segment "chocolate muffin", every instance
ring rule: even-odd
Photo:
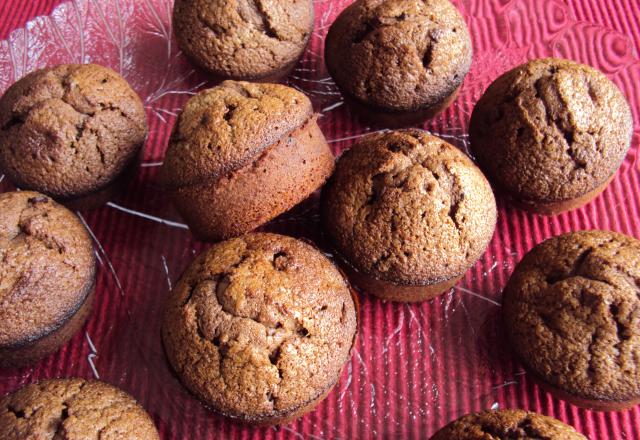
[[[480,165],[494,185],[523,208],[533,212],[550,215],[580,207],[602,192],[613,177],[629,149],[633,128],[631,111],[622,93],[605,75],[588,66],[565,60],[551,58],[530,61],[504,74],[492,83],[474,108],[470,124],[470,138],[472,151]]]
[[[112,439],[155,440],[160,438],[151,419],[144,409],[127,393],[111,385],[98,381],[73,378],[75,379],[53,379],[27,385],[0,400],[0,440],[19,439],[66,439],[70,440],[93,439]]]
[[[215,411],[236,420],[254,424],[280,424],[293,419],[314,408],[328,393],[338,380],[344,365],[349,360],[357,329],[357,309],[348,283],[334,265],[319,251],[312,246],[296,239],[273,234],[254,233],[217,244],[198,257],[185,272],[171,293],[165,312],[163,330],[164,345],[169,361],[186,387]]]
[[[0,169],[18,188],[34,190],[48,195],[74,209],[92,208],[108,201],[131,173],[147,133],[146,117],[142,102],[122,77],[106,67],[92,64],[80,65],[61,65],[36,71],[27,75],[11,86],[0,100]]]
[[[434,434],[430,440],[471,440],[516,439],[520,440],[531,439],[576,440],[586,440],[585,436],[577,432],[572,427],[553,418],[532,412],[520,410],[500,410],[496,411],[487,411],[466,415],[452,422]]]
[[[370,135],[346,152],[339,161],[335,172],[322,194],[321,213],[323,225],[336,251],[345,262],[351,277],[361,288],[384,299],[399,301],[422,301],[438,295],[454,285],[483,253],[493,234],[496,221],[496,209],[495,200],[489,184],[480,171],[466,155],[448,143],[420,129]]]
[[[330,28],[326,39],[325,56],[328,70],[345,97],[370,122],[390,127],[413,125],[442,111],[453,101],[471,65],[472,51],[470,35],[462,16],[448,0],[357,0],[343,11]]]
[[[301,202],[322,185],[334,169],[334,157],[318,125],[309,98],[292,88],[280,85],[225,81],[217,87],[201,92],[188,101],[175,126],[160,174],[161,181],[194,234],[201,239],[214,241],[241,235],[263,224]]]
[[[276,82],[285,77],[292,71],[308,44],[313,29],[314,15],[312,0],[176,0],[173,12],[173,24],[178,44],[186,56],[195,64],[221,79],[256,80]]]
[[[93,302],[96,267],[94,252],[89,234],[75,215],[46,196],[34,192],[25,191],[0,194],[0,367],[15,367],[32,363],[55,351],[78,331],[86,320]]]
[[[517,266],[504,291],[502,310],[507,332],[515,351],[528,371],[559,397],[577,405],[598,410],[621,410],[640,403],[640,298],[637,293],[640,282],[640,240],[612,232],[595,230],[570,233],[552,238],[534,247]]]

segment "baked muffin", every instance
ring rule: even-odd
[[[497,410],[465,415],[447,425],[432,436],[430,440],[476,440],[509,439],[519,440],[532,439],[577,440],[586,440],[585,436],[576,432],[572,427],[553,418],[532,412],[520,410]]]
[[[637,293],[640,282],[640,240],[616,233],[596,230],[571,233],[552,238],[534,247],[517,266],[504,291],[502,310],[507,332],[515,351],[526,368],[547,388],[561,398],[580,406],[598,410],[621,410],[640,403],[640,298]]]
[[[151,419],[144,409],[127,393],[111,385],[98,381],[75,378],[71,379],[53,379],[27,385],[0,400],[0,440],[19,439],[43,439],[47,438],[75,440],[88,439],[111,439],[154,440],[159,439],[157,431]]]
[[[483,253],[493,234],[496,221],[496,209],[495,200],[489,184],[480,171],[466,155],[448,143],[421,130],[414,129],[367,136],[343,155],[339,161],[335,172],[322,194],[321,213],[323,225],[336,251],[345,262],[351,277],[361,288],[384,299],[399,301],[422,301],[438,295],[452,287]]]
[[[603,74],[588,66],[562,59],[541,59],[528,62],[504,74],[492,83],[474,108],[470,124],[470,138],[472,151],[481,167],[495,186],[522,207],[533,212],[550,215],[577,208],[588,202],[604,190],[621,164],[629,148],[633,129],[633,122],[629,106],[619,89]]]
[[[176,0],[173,12],[173,25],[178,43],[184,54],[195,64],[221,79],[256,80],[271,82],[276,82],[285,77],[291,72],[306,48],[313,30],[314,14],[312,0]]]
[[[472,57],[471,37],[462,16],[448,0],[357,0],[343,11],[330,28],[326,39],[325,57],[328,70],[345,97],[370,122],[390,127],[414,125],[444,110],[453,100],[470,68]]]
[[[201,92],[188,101],[175,126],[160,174],[161,181],[192,231],[199,239],[215,241],[241,235],[263,224],[301,202],[322,185],[334,169],[334,157],[318,125],[309,98],[292,88],[280,85],[225,81],[217,87]]]
[[[78,331],[86,320],[93,302],[96,268],[95,257],[91,239],[87,231],[75,215],[46,196],[35,192],[23,191],[0,194],[0,367],[15,367],[32,363],[55,351]]]
[[[92,208],[108,201],[131,172],[147,133],[146,116],[141,100],[122,77],[106,67],[92,64],[80,65],[64,65],[38,70],[25,76],[10,87],[0,100],[0,169],[17,187],[34,190],[48,195],[74,209]]]
[[[348,283],[334,265],[319,251],[310,245],[292,238],[273,234],[254,233],[217,244],[198,257],[184,273],[170,295],[164,316],[163,335],[165,349],[170,362],[185,386],[214,410],[236,420],[254,424],[280,424],[293,419],[314,408],[328,393],[338,380],[344,365],[349,360],[357,329],[357,310]]]

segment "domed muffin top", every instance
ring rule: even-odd
[[[0,168],[19,188],[36,190],[61,199],[84,195],[104,188],[116,178],[136,156],[143,144],[147,133],[146,115],[141,100],[122,77],[110,69],[94,64],[61,65],[32,72],[13,84],[0,100]]]
[[[127,393],[104,382],[75,378],[73,379],[53,379],[27,385],[0,400],[0,438],[33,438],[42,439],[46,438],[75,440],[96,438],[117,439],[158,440],[159,436],[153,423],[146,411]]]
[[[216,244],[193,262],[171,293],[166,310],[163,331],[165,346],[171,363],[187,387],[218,411],[229,416],[256,423],[293,413],[321,396],[336,382],[349,355],[355,338],[357,321],[356,311],[350,288],[341,273],[324,255],[310,245],[292,238],[273,234],[255,233]]]
[[[496,220],[496,206],[491,187],[480,171],[466,155],[450,144],[421,130],[406,130],[367,136],[343,155],[338,162],[335,173],[324,190],[322,200],[322,214],[323,222],[337,251],[358,270],[382,280],[403,284],[429,284],[450,279],[463,273],[480,257],[493,234]]]
[[[430,440],[473,440],[496,439],[543,439],[566,440],[586,440],[586,438],[571,427],[553,418],[536,413],[519,410],[504,409],[495,411],[487,411],[466,415],[452,422],[437,432]]]
[[[454,6],[447,0],[357,0],[343,11],[331,27],[327,37],[325,51],[328,69],[340,87],[355,98],[369,105],[397,111],[411,111],[434,105],[453,93],[461,84],[471,65],[472,51],[470,36],[463,18]]]
[[[0,346],[9,347],[18,346],[32,341],[58,328],[81,307],[93,285],[95,276],[95,258],[92,243],[88,233],[77,217],[68,210],[42,194],[27,191],[0,193],[0,276]]]
[[[177,186],[197,184],[207,179],[216,179],[245,165],[279,140],[304,124],[313,114],[311,102],[303,93],[284,85],[229,81],[225,81],[218,86],[201,92],[189,99],[179,117],[174,128],[161,172],[161,180],[168,186]]]
[[[470,140],[473,153],[491,181],[501,189],[519,200],[533,202],[556,202],[573,199],[594,190],[615,173],[629,148],[633,127],[632,115],[628,104],[619,89],[602,73],[588,66],[562,59],[542,59],[528,62],[504,74],[493,82],[475,106],[470,123]]]
[[[509,337],[522,362],[545,382],[572,395],[583,399],[622,402],[640,398],[640,298],[638,294],[640,283],[640,240],[613,232],[593,230],[569,233],[552,238],[534,247],[517,266],[504,291],[503,300],[503,313]]]
[[[177,39],[184,53],[199,65],[217,75],[237,79],[258,79],[273,73],[295,61],[304,50],[311,35],[314,18],[312,0],[176,0],[173,12],[173,23]]]

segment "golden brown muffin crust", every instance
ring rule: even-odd
[[[572,427],[553,418],[532,412],[520,410],[500,410],[496,411],[487,411],[466,415],[450,423],[432,436],[430,440],[533,440],[542,439],[565,440],[586,440],[586,437],[578,433]]]
[[[185,54],[199,65],[217,75],[236,79],[258,79],[268,75],[296,61],[304,50],[312,32],[314,17],[312,0],[176,0],[174,8],[173,19],[177,40]]]
[[[339,253],[358,270],[382,280],[403,284],[426,284],[445,280],[463,273],[480,257],[493,234],[497,215],[494,196],[488,183],[480,171],[466,155],[448,143],[423,131],[414,129],[368,136],[345,153],[338,162],[335,173],[324,190],[322,200],[322,213],[323,223]]]
[[[217,244],[196,259],[181,278],[169,298],[163,328],[165,348],[171,363],[187,387],[199,397],[223,414],[251,422],[262,422],[284,417],[321,395],[336,382],[349,356],[356,332],[356,311],[349,287],[340,273],[327,258],[310,245],[292,238],[273,234],[254,233]]]
[[[302,126],[313,114],[311,102],[303,93],[289,87],[273,84],[261,84],[231,81],[225,81],[218,86],[204,91],[189,99],[175,126],[161,171],[161,178],[166,185],[173,187],[196,184],[208,179],[217,179],[232,171],[239,169],[290,132]]]
[[[95,274],[95,258],[91,239],[86,230],[75,215],[46,196],[34,192],[25,191],[0,194],[0,346],[11,347],[32,341],[58,328],[81,306],[93,285]]]
[[[533,248],[518,265],[504,291],[503,312],[507,330],[515,351],[530,370],[545,382],[573,396],[589,400],[608,402],[622,402],[640,398],[640,240],[612,232],[595,230],[570,233],[549,239]]]
[[[5,440],[23,438],[43,439],[47,438],[73,440],[98,439],[119,439],[154,440],[159,439],[155,426],[145,410],[128,394],[108,384],[98,381],[79,379],[52,379],[28,385],[0,400],[0,439]]]
[[[39,70],[29,74],[11,86],[0,100],[0,168],[19,187],[36,190],[50,195],[55,198],[67,198],[87,194],[107,186],[135,158],[145,139],[147,132],[145,111],[139,98],[123,78],[108,68],[92,64],[80,65],[65,65]]]
[[[239,169],[216,180],[198,185],[180,187],[175,193],[173,200],[178,210],[189,226],[192,233],[201,240],[210,241],[218,241],[239,236],[258,227],[289,209],[312,193],[326,181],[334,170],[335,159],[314,117],[309,118],[303,126],[291,132],[266,150],[252,162]],[[212,209],[212,207],[224,207],[224,209]]]
[[[346,92],[362,102],[381,108],[398,111],[410,111],[435,105],[453,93],[461,84],[471,65],[472,51],[470,36],[462,16],[448,0],[358,0],[344,10],[332,25],[328,34],[325,51],[328,69],[338,85]]]
[[[552,202],[572,199],[589,192],[605,182],[619,167],[629,148],[633,127],[632,115],[628,104],[619,89],[602,73],[591,67],[566,60],[548,58],[530,61],[504,74],[492,83],[474,108],[470,124],[470,139],[473,152],[482,168],[496,185],[514,197],[526,201]]]

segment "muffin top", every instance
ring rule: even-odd
[[[221,413],[251,422],[258,422],[292,413],[320,396],[336,382],[349,355],[356,334],[357,316],[350,289],[340,272],[325,256],[312,246],[293,238],[272,234],[255,233],[216,244],[192,263],[171,293],[166,310],[163,331],[166,350],[173,367],[189,389]]]
[[[304,50],[312,32],[314,17],[312,0],[177,0],[174,7],[173,22],[178,42],[185,54],[202,67],[217,75],[240,79],[258,79],[273,73],[297,60]]]
[[[224,81],[218,86],[201,92],[189,99],[178,118],[169,143],[160,178],[166,186],[176,187],[196,184],[208,179],[217,179],[245,165],[290,132],[303,125],[313,114],[311,102],[303,93],[284,85],[228,81]]]
[[[95,274],[95,258],[91,240],[85,228],[73,213],[42,194],[27,191],[0,193],[0,284],[0,347],[19,346],[45,335],[59,327],[80,308],[93,285]]]
[[[325,51],[327,66],[337,84],[346,92],[364,103],[386,109],[398,111],[411,111],[435,105],[454,92],[461,84],[471,65],[472,51],[470,36],[463,18],[454,6],[447,0],[357,0],[343,11],[331,27],[327,36]]]
[[[106,187],[130,162],[137,154],[144,141],[147,131],[145,111],[139,98],[122,77],[106,67],[91,64],[81,65],[61,65],[36,71],[27,75],[11,86],[0,100],[0,169],[19,187],[36,190],[50,195],[55,198],[66,198],[86,194]]]
[[[640,299],[637,294],[640,283],[640,240],[612,232],[594,230],[570,233],[552,238],[534,247],[517,266],[504,291],[503,312],[508,334],[515,350],[525,365],[544,381],[574,396],[590,400],[621,402],[640,398]]]
[[[46,438],[80,440],[96,438],[105,439],[123,439],[152,440],[159,439],[155,426],[145,410],[128,394],[108,384],[99,381],[79,379],[54,379],[28,385],[0,400],[0,439]]]
[[[470,440],[531,439],[578,440],[586,440],[586,437],[578,433],[572,427],[553,418],[532,412],[520,410],[506,410],[488,411],[466,415],[450,423],[436,433],[430,440]]]
[[[472,150],[479,163],[490,179],[504,191],[518,199],[529,201],[556,202],[576,198],[602,185],[617,169],[624,158],[630,145],[633,123],[629,106],[619,89],[602,73],[588,66],[562,59],[542,59],[531,61],[504,74],[492,83],[475,106],[470,123],[470,137]]]
[[[492,236],[496,221],[496,206],[492,190],[481,172],[465,154],[439,138],[420,130],[405,130],[368,136],[345,153],[338,162],[336,170],[323,193],[322,202],[323,223],[337,251],[356,269],[379,279],[400,284],[429,284],[450,279],[466,271],[481,255]]]

